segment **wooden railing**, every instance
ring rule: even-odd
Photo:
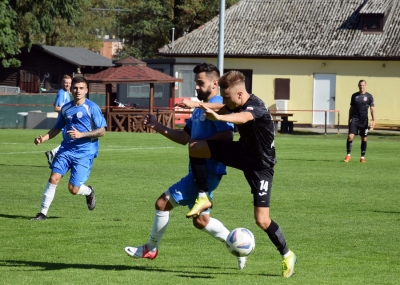
[[[149,113],[149,110],[115,108],[110,111],[107,116],[107,131],[122,132],[154,132],[153,130],[145,128],[143,125],[143,121],[145,117],[145,115]],[[175,114],[174,110],[154,110],[153,115],[157,117],[158,122],[159,122],[167,127],[174,129],[175,127]]]

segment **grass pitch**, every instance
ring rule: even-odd
[[[56,138],[39,146],[33,145],[34,136],[47,132],[43,130],[0,130],[0,249],[0,284],[237,284],[398,284],[400,277],[400,200],[399,151],[400,135],[372,132],[369,138],[365,165],[359,162],[360,137],[355,138],[351,162],[343,163],[346,135],[315,135],[297,132],[293,135],[276,135],[277,162],[272,195],[271,216],[281,227],[291,249],[297,254],[298,260],[294,277],[287,280],[280,277],[280,256],[265,234],[254,223],[252,201],[248,186],[241,172],[230,168],[215,193],[212,214],[229,228],[246,227],[254,233],[256,240],[256,250],[248,257],[247,268],[238,271],[236,258],[229,254],[224,245],[193,227],[191,221],[185,218],[187,207],[180,207],[172,211],[169,227],[161,243],[159,254],[155,260],[135,260],[124,253],[124,246],[140,245],[147,241],[152,224],[155,200],[172,184],[187,173],[187,147],[175,144],[158,134],[108,133],[101,140],[99,157],[95,161],[88,184],[96,189],[97,207],[91,212],[87,210],[85,198],[71,195],[67,189],[69,174],[60,182],[46,221],[29,221],[39,210],[43,190],[50,173],[44,153],[58,144],[61,138]]]

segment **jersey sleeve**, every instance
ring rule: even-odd
[[[257,119],[263,117],[267,109],[264,107],[259,106],[255,105],[249,105],[241,112],[250,112],[253,116],[254,119]]]
[[[374,99],[372,95],[370,95],[370,105],[369,103],[370,107],[375,107],[374,103]]]
[[[63,107],[64,101],[64,92],[61,88],[57,93],[55,101],[55,106],[61,107],[62,105]]]
[[[65,119],[63,110],[65,110],[65,108],[62,108],[60,112],[58,114],[57,120],[55,126],[53,127],[60,130],[64,128],[66,124],[66,120]]]
[[[233,131],[234,129],[234,124],[226,122],[218,121],[211,121],[213,122],[215,127],[217,130],[217,132],[222,132],[228,130],[229,130]]]
[[[91,112],[92,113],[93,129],[98,129],[103,127],[107,127],[107,125],[104,117],[99,106],[95,105],[92,105]]]

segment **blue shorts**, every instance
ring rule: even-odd
[[[181,179],[181,180],[173,185],[168,189],[171,195],[175,199],[176,203],[182,206],[188,206],[190,210],[193,206],[195,201],[198,196],[198,188],[195,182],[192,172],[189,172],[189,174]],[[212,174],[208,173],[207,178],[207,182],[209,191],[209,195],[212,200],[212,193],[218,186],[221,180],[222,175],[218,174]],[[208,210],[204,212],[210,212]]]
[[[92,168],[94,157],[82,158],[78,158],[80,159],[74,157],[71,152],[67,151],[61,151],[63,152],[58,152],[50,166],[52,172],[61,174],[63,176],[71,169],[71,173],[69,182],[74,186],[79,187],[88,180]]]

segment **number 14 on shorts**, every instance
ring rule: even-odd
[[[261,196],[265,195],[267,194],[269,182],[264,180],[261,180],[260,183],[260,192],[262,192],[258,194]]]

